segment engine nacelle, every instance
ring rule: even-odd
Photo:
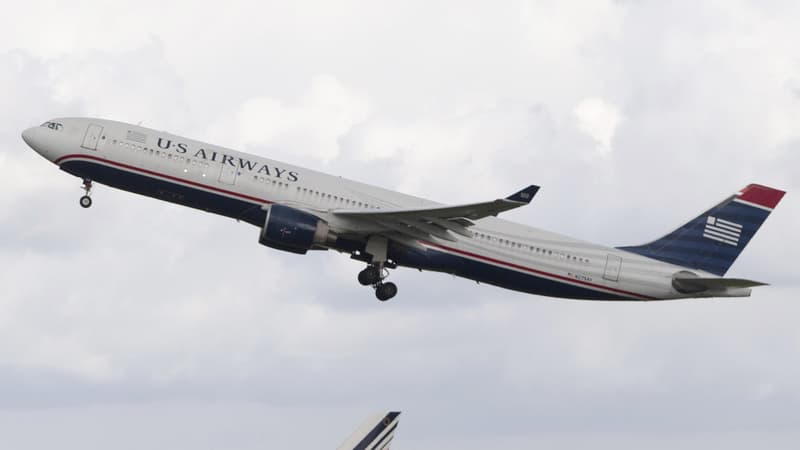
[[[330,231],[327,223],[315,215],[283,205],[275,204],[269,206],[265,222],[260,234],[259,243],[272,248],[299,254],[304,254],[315,246],[333,243],[336,238]]]

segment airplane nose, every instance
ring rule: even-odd
[[[52,161],[55,156],[54,150],[53,139],[49,132],[49,130],[40,126],[26,129],[22,133],[22,138],[29,147],[47,159]]]
[[[39,128],[37,127],[33,127],[27,129],[22,132],[22,138],[26,144],[35,149],[34,142],[34,133],[36,128]]]

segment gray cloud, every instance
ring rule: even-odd
[[[499,6],[429,3],[390,7],[355,2],[307,4],[296,7],[233,4],[224,9],[140,1],[112,11],[90,5],[58,9],[44,15],[35,3],[11,20],[0,17],[1,152],[0,235],[0,434],[16,448],[192,448],[335,447],[368,412],[392,407],[405,410],[396,448],[582,447],[748,447],[765,441],[773,448],[792,448],[800,428],[795,415],[800,395],[793,254],[797,252],[797,139],[796,7],[793,3],[710,5],[599,1],[588,4],[529,2]],[[297,257],[258,246],[257,228],[98,186],[91,211],[78,208],[79,183],[24,147],[19,131],[53,116],[96,115],[155,127],[450,203],[494,198],[531,182],[544,186],[535,203],[507,218],[615,246],[654,238],[753,180],[791,191],[730,273],[774,283],[749,299],[620,304],[552,300],[513,293],[440,274],[395,271],[401,297],[382,305],[354,282],[360,264],[330,252]]]

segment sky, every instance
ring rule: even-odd
[[[800,435],[800,284],[797,277],[800,169],[800,3],[789,1],[618,1],[398,2],[328,1],[198,3],[186,1],[31,1],[6,6],[0,20],[0,418],[3,447],[18,449],[334,449],[367,415],[380,410],[403,410],[394,449],[579,448],[794,448]],[[660,236],[753,181],[789,192],[727,275],[769,282],[750,298],[619,303],[558,300],[512,292],[441,274],[394,270],[399,296],[383,304],[355,281],[362,264],[330,251],[297,256],[259,246],[256,227],[97,185],[92,209],[79,208],[80,183],[29,149],[19,137],[22,129],[62,116],[92,116],[134,123],[448,203],[491,200],[533,183],[543,186],[532,205],[503,214],[509,220],[609,245],[638,244]]]

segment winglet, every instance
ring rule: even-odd
[[[520,191],[506,198],[506,200],[527,204],[530,203],[540,188],[539,186],[535,185],[531,185]]]

